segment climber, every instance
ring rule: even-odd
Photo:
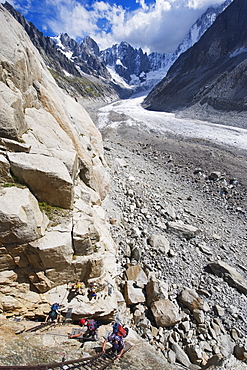
[[[45,322],[46,322],[50,321],[56,323],[54,322],[59,322],[60,318],[59,307],[60,307],[58,303],[53,303],[55,304],[52,304],[50,311],[47,316],[45,320]]]
[[[76,293],[84,295],[83,287],[84,289],[85,287],[84,283],[79,281],[78,279],[77,282],[71,285],[71,290],[75,290]]]
[[[97,291],[96,290],[97,288],[95,284],[91,287],[90,293],[91,297],[92,300],[92,298],[96,299],[97,295]]]
[[[122,336],[119,336],[113,332],[107,336],[104,341],[102,347],[102,353],[105,353],[105,349],[107,342],[110,342],[112,345],[112,352],[115,353],[116,353],[116,358],[120,358],[122,355],[124,351],[124,345],[125,347],[124,341]]]
[[[83,337],[87,331],[88,329],[86,323],[87,325],[87,320],[85,319],[80,319],[78,323],[81,327],[81,329],[78,333],[70,335],[69,337],[70,339],[73,338]]]
[[[78,333],[70,335],[70,338],[77,338],[79,337],[90,340],[91,337],[93,339],[91,340],[97,341],[98,339],[98,332],[97,330],[100,325],[101,324],[97,321],[96,321],[93,319],[85,320],[87,319],[80,319],[78,323],[82,328]]]
[[[99,322],[94,320],[95,319],[89,319],[91,320],[87,320],[87,327],[88,329],[86,333],[86,336],[94,338],[92,339],[96,341],[98,340],[98,330],[97,330],[100,325],[100,323]]]

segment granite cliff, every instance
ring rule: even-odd
[[[88,289],[94,283],[98,283],[100,292],[107,291],[107,284],[115,285],[113,278],[116,274],[115,257],[115,245],[110,237],[101,204],[109,189],[109,178],[103,154],[101,135],[82,106],[74,99],[63,93],[54,80],[37,50],[20,24],[1,6],[0,10],[1,28],[0,34],[1,44],[0,59],[1,63],[0,76],[1,95],[0,106],[0,160],[1,166],[0,205],[0,241],[1,245],[0,274],[0,309],[3,314],[9,316],[17,315],[28,318],[44,318],[52,301],[62,301],[64,314],[72,306],[74,315],[95,315],[101,317],[112,317],[117,307],[117,295],[108,296],[104,301],[100,299],[95,303],[90,302],[88,297],[68,297],[68,284],[78,279],[82,280]]]

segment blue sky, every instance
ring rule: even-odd
[[[190,27],[205,10],[211,5],[221,4],[225,1],[219,0],[116,0],[105,1],[67,0],[8,0],[9,3],[13,5],[15,9],[19,11],[41,31],[47,36],[55,36],[62,32],[79,41],[86,36],[90,36],[99,44],[100,49],[104,49],[122,41],[128,42],[135,47],[141,47],[148,52],[156,51],[161,52],[173,52],[189,31]]]

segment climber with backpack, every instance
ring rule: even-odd
[[[51,307],[49,312],[45,320],[45,322],[52,321],[50,322],[56,323],[54,322],[59,322],[60,317],[59,308],[60,307],[58,303],[53,303]]]
[[[125,343],[124,344],[124,339],[128,334],[128,328],[122,326],[120,323],[116,322],[113,326],[113,330],[112,333],[108,334],[103,343],[102,349],[102,353],[105,353],[105,349],[107,342],[111,343],[112,345],[112,352],[116,354],[116,358],[120,358],[122,355],[124,351]]]
[[[82,328],[81,330],[74,334],[70,335],[69,339],[70,338],[77,338],[86,339],[90,340],[92,337],[92,340],[97,341],[98,339],[98,332],[97,330],[100,325],[101,324],[97,321],[93,319],[80,319],[78,323]]]
[[[86,333],[86,336],[91,337],[96,341],[98,340],[98,330],[97,330],[100,325],[101,324],[97,321],[93,319],[89,319],[86,324],[88,329]]]

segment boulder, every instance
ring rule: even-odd
[[[78,174],[79,167],[78,160],[78,156],[75,150],[69,150],[58,148],[60,149],[54,148],[50,149],[50,150],[55,158],[57,158],[61,161],[63,162],[67,169],[72,180],[73,181],[75,180]]]
[[[7,150],[13,152],[24,152],[29,153],[31,148],[30,146],[18,141],[5,138],[0,138],[0,145],[2,146]]]
[[[202,252],[208,255],[212,255],[213,253],[211,248],[204,242],[201,242],[197,244],[197,245]]]
[[[15,282],[17,281],[17,275],[14,271],[10,270],[2,271],[0,273],[0,285],[11,285]]]
[[[12,186],[14,187],[4,188],[0,193],[0,242],[6,245],[15,243],[20,244],[24,244],[39,238],[43,235],[48,223],[48,218],[40,211],[38,203],[36,199],[27,188],[23,189]]]
[[[6,248],[8,252],[12,259],[13,263],[15,263],[15,267],[17,266],[21,268],[24,268],[28,266],[29,264],[26,251],[26,245],[9,245],[11,246],[6,246]]]
[[[73,197],[73,183],[68,171],[63,162],[56,158],[43,155],[26,153],[9,153],[8,156],[13,174],[17,177],[19,181],[27,185],[39,201],[48,203],[50,205],[65,208],[71,208]]]
[[[29,275],[29,279],[30,281],[40,293],[43,293],[47,291],[51,288],[52,284],[52,282],[45,276],[43,272],[42,273],[41,271],[36,273],[34,272],[30,273]]]
[[[137,305],[135,310],[133,314],[134,321],[135,325],[139,323],[139,322],[145,318],[145,307],[143,305],[139,304],[140,305]]]
[[[127,280],[130,280],[135,281],[136,286],[140,288],[144,288],[144,287],[147,283],[147,277],[145,273],[139,265],[132,265],[134,266],[129,266],[127,270],[126,271]]]
[[[94,218],[86,215],[86,214],[81,212],[79,218],[73,220],[73,231],[72,229],[73,245],[74,251],[76,255],[88,255],[93,253],[97,251],[97,243],[99,242],[100,238],[99,234],[94,224]]]
[[[189,358],[182,348],[176,343],[173,343],[171,346],[172,350],[175,352],[176,356],[176,361],[180,363],[186,367],[186,368],[190,369],[191,367],[191,363]]]
[[[216,304],[214,307],[215,312],[219,317],[220,315],[220,317],[225,315],[225,309],[219,305]]]
[[[203,324],[205,321],[204,313],[203,310],[194,309],[193,312],[193,316],[197,323],[199,324]]]
[[[191,311],[195,310],[202,310],[207,311],[208,309],[207,305],[204,304],[204,303],[197,293],[195,289],[193,289],[185,288],[178,297],[179,301],[187,308]]]
[[[247,283],[245,279],[243,277],[237,270],[226,263],[220,260],[217,262],[209,263],[208,267],[212,270],[213,273],[221,277],[226,281],[232,286],[236,288],[241,292],[247,295]]]
[[[226,334],[222,334],[217,337],[217,344],[220,350],[220,353],[224,356],[222,357],[226,358],[230,357],[231,354],[233,354],[234,348],[235,343],[232,341],[230,335]]]
[[[40,154],[54,157],[62,161],[65,165],[73,181],[79,173],[79,160],[77,152],[73,146],[73,142],[70,138],[58,123],[51,113],[43,109],[36,110],[32,109],[26,109],[26,120],[30,128],[30,129],[24,136],[25,140],[31,148],[31,152],[34,154]]]
[[[168,253],[170,248],[170,244],[166,237],[162,235],[158,234],[153,234],[155,235],[151,235],[148,239],[148,244],[155,250],[159,251],[163,254],[167,254]]]
[[[220,179],[222,175],[221,172],[217,171],[215,171],[211,172],[208,176],[208,179],[211,180],[216,181]]]
[[[125,282],[124,291],[124,295],[127,305],[131,305],[145,302],[145,297],[141,288],[139,288],[135,287],[135,282],[133,281],[127,281]]]
[[[94,256],[89,259],[87,265],[87,269],[85,279],[88,283],[92,283],[96,280],[103,276],[104,272],[105,274],[104,256],[105,258],[104,254],[94,254]]]
[[[27,252],[26,254],[30,265],[37,269],[56,269],[57,272],[61,271],[71,264],[74,251],[72,247],[71,233],[68,231],[62,231],[52,230],[47,232],[45,236],[33,242],[30,242],[27,248]]]
[[[168,228],[168,232],[170,232],[184,238],[189,239],[193,238],[194,237],[199,233],[199,229],[197,227],[187,224],[182,223],[184,222],[175,222],[171,221],[167,223]]]
[[[173,207],[170,204],[168,205],[162,210],[161,209],[161,213],[168,219],[171,220],[175,220],[176,218],[176,213]]]
[[[0,271],[11,269],[14,269],[16,266],[16,264],[11,254],[10,255],[5,247],[0,247]]]
[[[237,344],[236,346],[235,344],[234,350],[234,354],[237,359],[241,361],[246,361],[247,359],[247,352],[246,348],[242,345]]]
[[[168,327],[173,326],[178,322],[179,322],[181,318],[179,314],[179,310],[177,306],[174,304],[168,299],[164,299],[162,300],[156,301],[151,304],[151,310],[153,314],[156,324],[159,327]]]
[[[150,307],[152,303],[152,302],[165,299],[168,299],[168,284],[165,282],[152,277],[150,281],[148,283],[146,287],[147,301],[147,305]]]
[[[13,297],[9,295],[10,296],[1,296],[0,299],[0,306],[4,312],[7,311],[5,312],[18,311],[16,310],[20,311],[21,310],[23,306],[18,300]]]

